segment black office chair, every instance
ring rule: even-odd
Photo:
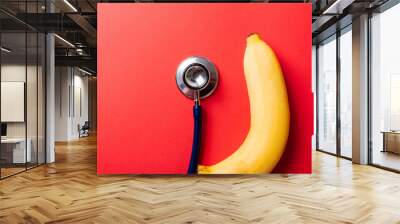
[[[89,121],[85,121],[84,125],[81,126],[81,128],[79,124],[78,126],[79,134],[79,138],[84,137],[90,136],[89,135],[89,130],[90,128]]]

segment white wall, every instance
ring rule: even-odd
[[[55,96],[55,141],[67,141],[79,138],[78,125],[83,125],[85,121],[88,121],[88,77],[75,68],[69,67],[56,67]]]
[[[81,75],[83,73],[76,74],[75,72],[74,79],[74,95],[75,105],[73,109],[75,111],[72,121],[72,130],[71,134],[75,137],[79,137],[78,129],[77,128],[78,124],[83,125],[85,121],[88,121],[88,78],[86,75],[85,77]],[[81,111],[78,110],[81,109]]]
[[[65,67],[56,67],[55,70],[55,141],[67,141],[69,137],[68,138],[69,128],[68,120],[69,116],[69,96],[70,74],[69,68]]]

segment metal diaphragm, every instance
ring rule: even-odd
[[[218,82],[218,72],[215,66],[212,62],[207,59],[203,57],[198,57],[192,56],[184,60],[179,64],[176,75],[176,82],[179,89],[185,96],[191,99],[195,99],[196,92],[198,92],[201,100],[211,95],[215,90],[217,86]]]

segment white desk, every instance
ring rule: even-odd
[[[30,138],[27,138],[27,143],[26,152],[25,149],[25,138],[4,138],[6,139],[1,139],[2,148],[3,146],[8,147],[4,150],[9,150],[8,146],[9,147],[13,147],[12,150],[12,163],[20,163],[31,162],[31,156],[32,158],[31,149],[32,142]],[[3,147],[2,150],[3,152]]]

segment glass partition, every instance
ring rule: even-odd
[[[37,166],[41,164],[45,163],[45,92],[45,64],[46,56],[45,47],[46,43],[45,34],[27,24],[13,17],[12,14],[6,14],[0,11],[0,45],[1,49],[0,68],[0,90],[1,95],[0,100],[1,141],[0,148],[0,177],[1,179]],[[14,9],[16,14],[29,13],[42,13],[45,1],[0,1],[0,7],[6,7],[9,9]]]
[[[4,33],[1,34],[1,86],[1,104],[0,108],[1,112],[1,124],[2,128],[0,151],[1,149],[1,176],[6,177],[25,170],[26,168],[26,163],[31,161],[31,152],[26,140],[27,127],[26,122],[26,79],[27,69],[26,62],[27,58],[26,37],[26,32],[16,32]]]

